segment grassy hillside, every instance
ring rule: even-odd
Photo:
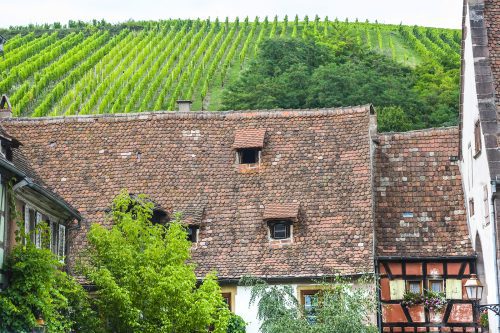
[[[134,112],[154,110],[174,110],[177,99],[191,99],[195,110],[218,110],[221,105],[221,93],[225,86],[237,79],[240,73],[256,55],[261,41],[270,37],[281,37],[311,38],[333,35],[339,30],[347,31],[356,36],[357,43],[363,47],[382,54],[400,63],[413,67],[425,61],[440,63],[459,58],[461,32],[456,30],[379,24],[375,23],[341,22],[318,18],[310,20],[306,17],[301,19],[279,21],[275,19],[249,20],[230,22],[190,20],[175,20],[116,25],[98,23],[69,27],[47,26],[45,30],[33,28],[2,30],[0,34],[8,38],[5,48],[4,58],[0,57],[0,93],[6,93],[10,98],[15,114],[36,116]],[[331,43],[342,43],[333,39]]]

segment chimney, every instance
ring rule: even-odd
[[[180,112],[187,112],[191,111],[191,107],[192,101],[190,100],[177,100],[178,107]]]
[[[3,118],[11,118],[12,116],[12,108],[8,98],[6,95],[2,95],[0,101],[0,119]]]

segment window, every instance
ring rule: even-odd
[[[238,164],[256,164],[260,163],[260,157],[261,151],[260,149],[252,148],[244,148],[246,149],[241,149],[237,150],[237,156]]]
[[[319,302],[319,296],[320,290],[316,289],[317,290],[301,290],[301,303],[304,308],[304,314],[308,322],[312,324],[316,322],[317,314],[317,310]]]
[[[407,291],[412,293],[421,294],[422,294],[422,281],[407,281]]]
[[[50,218],[37,211],[33,208],[25,204],[24,214],[25,226],[25,233],[38,249],[43,247],[49,249],[63,261],[66,251],[66,227]],[[42,235],[41,223],[47,224],[47,231],[51,233],[47,239],[49,243],[43,243],[45,238]]]
[[[227,292],[223,292],[222,295],[222,297],[224,301],[227,305],[230,310],[232,309],[232,305],[231,298],[232,298],[231,293]]]
[[[484,226],[489,225],[490,221],[489,212],[489,206],[488,193],[488,189],[487,185],[484,185],[483,188],[483,196],[484,214],[484,219],[485,217]]]
[[[444,288],[443,287],[443,280],[429,280],[429,290],[431,291],[440,293],[443,292]]]
[[[194,225],[189,225],[187,229],[187,237],[190,242],[195,243],[198,241],[198,233],[199,227]]]
[[[481,135],[480,122],[481,121],[477,120],[474,127],[475,152],[475,156],[478,156],[481,151]]]
[[[291,225],[290,221],[273,221],[275,222],[270,222],[269,226],[270,228],[270,235],[272,239],[274,239],[278,240],[290,238],[291,230]]]
[[[472,197],[469,201],[469,215],[470,217],[474,216],[475,212],[474,211],[474,201]]]

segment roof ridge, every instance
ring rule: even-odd
[[[352,113],[371,111],[373,107],[369,104],[364,105],[330,108],[302,109],[271,109],[249,110],[208,111],[191,111],[187,112],[175,111],[149,111],[133,113],[101,114],[84,115],[45,117],[22,117],[4,118],[0,120],[0,123],[6,122],[89,122],[95,119],[111,120],[115,121],[120,120],[124,121],[131,120],[141,120],[159,118],[220,118],[241,116],[245,118],[254,117],[272,117],[313,116]]]
[[[445,132],[450,132],[458,130],[458,126],[456,124],[455,126],[435,127],[422,129],[414,130],[403,132],[380,132],[376,135],[381,136],[386,136],[384,137],[396,135],[411,136],[415,136],[419,135],[436,133]]]

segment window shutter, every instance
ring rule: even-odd
[[[402,300],[405,292],[405,281],[403,280],[391,280],[389,281],[390,285],[390,296],[391,300]]]
[[[59,228],[58,247],[58,255],[62,261],[65,255],[65,226],[61,224],[59,224]]]
[[[449,299],[457,299],[461,300],[462,298],[462,281],[459,279],[447,279],[446,282],[446,298]]]
[[[483,197],[484,209],[485,225],[489,225],[490,221],[489,214],[489,208],[488,193],[488,189],[487,185],[484,185],[483,188]]]
[[[25,236],[26,238],[22,241],[26,243],[26,239],[29,239],[30,231],[30,215],[29,208],[26,204],[24,207],[24,212],[25,230]]]

